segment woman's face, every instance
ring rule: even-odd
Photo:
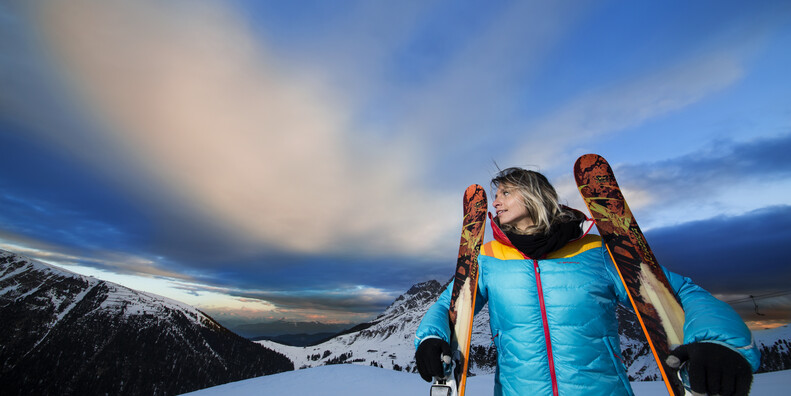
[[[525,230],[534,224],[532,219],[528,211],[515,187],[505,183],[501,183],[498,187],[493,205],[495,209],[497,217],[501,225],[510,225],[519,230]]]

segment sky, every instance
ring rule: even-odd
[[[227,326],[276,320],[358,323],[372,319],[415,282],[450,279],[454,269],[461,224],[461,196],[468,184],[488,185],[497,170],[516,165],[547,174],[566,205],[584,208],[571,175],[575,158],[588,152],[601,154],[613,165],[628,202],[661,264],[688,277],[734,307],[754,329],[791,322],[791,267],[785,254],[791,235],[791,72],[791,3],[784,1],[629,2],[625,1],[251,1],[10,1],[0,2],[0,247],[77,272],[170,297],[199,307]]]

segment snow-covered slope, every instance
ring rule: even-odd
[[[295,371],[246,380],[189,393],[190,396],[216,396],[294,395],[348,396],[365,395],[390,396],[417,395],[427,395],[429,391],[429,384],[425,382],[417,375],[370,367],[364,367],[349,365],[339,365]],[[785,395],[791,386],[791,370],[756,375],[752,388],[751,395]],[[492,394],[493,386],[493,375],[484,375],[469,378],[466,394],[475,396]],[[663,382],[631,382],[636,396],[667,396],[667,391]]]
[[[171,394],[247,378],[294,369],[293,365],[283,356],[261,347],[229,331],[195,308],[163,297],[137,291],[115,284],[83,276],[11,253],[0,250],[0,376],[0,394]]]

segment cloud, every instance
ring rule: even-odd
[[[642,75],[613,81],[607,87],[581,94],[545,117],[524,127],[530,134],[511,152],[510,159],[516,163],[523,163],[525,159],[547,166],[574,162],[572,156],[581,154],[578,150],[593,138],[621,131],[641,124],[649,120],[687,107],[714,93],[722,90],[740,79],[744,73],[739,52],[718,51],[708,53],[648,72]]]
[[[787,264],[787,245],[791,237],[791,206],[784,205],[765,208],[737,216],[725,216],[647,231],[646,236],[658,261],[671,270],[688,277],[711,292],[732,294],[739,293],[757,295],[767,292],[787,289],[791,273],[791,268]]]
[[[400,293],[379,288],[366,286],[354,286],[314,289],[309,284],[299,290],[283,290],[252,288],[246,289],[231,287],[215,286],[197,283],[172,282],[171,287],[184,293],[196,296],[195,303],[201,308],[218,314],[225,319],[232,317],[251,319],[288,317],[293,318],[303,318],[320,317],[321,321],[353,320],[367,320],[373,315],[380,314]],[[214,301],[210,296],[222,296],[221,300],[215,297]]]
[[[242,296],[248,298],[253,298],[267,301],[284,310],[293,309],[322,311],[335,311],[374,314],[379,313],[397,297],[392,293],[379,289],[364,287],[345,290],[336,290],[332,291],[322,290],[312,293],[308,291],[301,291],[292,293],[272,292],[245,292]]]
[[[723,140],[713,142],[710,147],[687,155],[659,162],[634,165],[625,164],[617,167],[618,173],[640,188],[652,187],[661,196],[675,196],[681,194],[710,195],[713,190],[743,180],[775,180],[791,176],[791,163],[788,159],[788,153],[791,149],[791,133],[783,135],[764,137],[742,142]]]
[[[718,141],[711,144],[708,148],[675,158],[657,162],[637,164],[614,164],[615,172],[633,211],[641,220],[641,225],[647,228],[675,222],[681,223],[723,214],[735,215],[766,206],[786,204],[785,198],[791,191],[791,164],[787,159],[787,153],[791,148],[791,133],[738,142],[732,141]]]
[[[146,278],[166,278],[184,281],[193,281],[192,277],[182,272],[176,271],[154,257],[150,258],[123,252],[107,250],[92,250],[76,249],[66,246],[44,242],[39,239],[21,237],[17,234],[0,231],[0,249],[23,255],[30,258],[65,268],[74,267],[88,268],[113,274],[125,276],[127,275]]]
[[[214,2],[84,2],[52,3],[34,10],[38,25],[82,103],[103,127],[96,130],[96,138],[103,143],[97,151],[131,159],[133,169],[144,172],[127,182],[127,188],[165,197],[198,216],[252,245],[292,252],[340,254],[352,251],[357,253],[404,254],[428,251],[456,228],[457,197],[416,187],[416,169],[421,165],[410,142],[395,140],[371,142],[352,129],[343,93],[333,91],[319,78],[275,56],[262,40],[245,27],[244,19]],[[117,171],[108,154],[93,159],[98,167]]]
[[[321,21],[312,40],[289,37],[284,46],[291,46],[289,56],[308,64],[319,65],[334,83],[344,87],[346,98],[354,108],[352,116],[355,122],[368,128],[366,135],[395,137],[412,146],[411,151],[420,161],[420,169],[438,170],[444,175],[436,183],[444,187],[455,186],[488,177],[484,169],[491,164],[485,153],[493,148],[492,130],[510,129],[510,124],[519,117],[519,97],[524,95],[526,80],[588,9],[589,2],[569,1],[548,2],[511,2],[487,4],[454,4],[451,8],[441,2],[396,3],[371,5],[363,2],[349,10],[344,9],[346,15]]]

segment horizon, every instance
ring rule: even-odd
[[[362,322],[332,322],[310,321],[295,321],[285,317],[277,318],[268,318],[260,322],[251,322],[243,320],[229,320],[226,318],[221,321],[210,314],[204,313],[216,320],[225,327],[230,329],[246,338],[250,339],[291,335],[309,335],[344,332],[355,326],[370,323],[375,317],[370,318],[370,320]],[[285,332],[284,331],[263,333],[253,335],[250,329],[254,326],[267,325],[272,325],[275,324],[292,324],[296,326],[300,325],[303,327],[295,327],[293,331]],[[769,325],[753,322],[746,322],[752,331],[761,330],[772,330],[781,327],[791,325],[791,322],[787,323],[773,323]],[[393,301],[394,303],[400,297],[407,293],[413,287],[431,282],[436,282],[443,285],[443,282],[439,280],[429,280],[422,282],[416,283],[406,290]],[[315,330],[316,331],[306,330],[308,325],[319,325],[326,326],[321,331]],[[69,270],[65,267],[62,267],[56,264],[48,262],[42,262],[45,264],[61,270]],[[104,281],[115,283],[108,279],[99,278],[92,275],[73,272],[77,275],[88,276]],[[18,253],[7,251],[7,252],[25,257],[25,256]],[[178,303],[189,305],[188,303],[177,300]],[[239,332],[243,327],[245,331],[245,335]],[[158,297],[170,298],[163,295]],[[385,313],[386,309],[379,314]],[[753,301],[749,297],[748,301]],[[331,328],[336,330],[329,330]]]
[[[68,270],[192,304],[222,323],[254,323],[283,318],[298,322],[365,323],[416,283],[452,277],[458,247],[462,191],[472,183],[486,186],[499,168],[519,166],[544,172],[568,206],[585,209],[570,172],[580,154],[601,153],[613,166],[623,191],[660,264],[687,277],[733,306],[752,329],[791,323],[791,270],[784,251],[791,236],[791,160],[791,101],[786,87],[791,86],[791,2],[770,1],[747,5],[737,1],[665,2],[661,4],[573,1],[454,3],[439,1],[376,4],[360,1],[279,3],[243,0],[182,2],[9,2],[0,5],[0,148],[0,247]]]

